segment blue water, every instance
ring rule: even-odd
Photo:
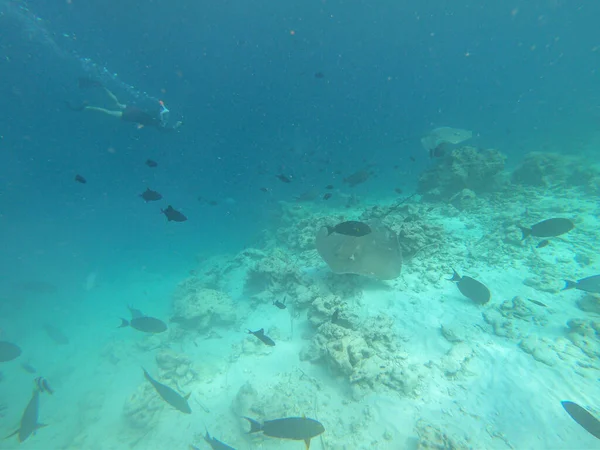
[[[51,294],[53,312],[91,310],[68,293],[78,292],[89,274],[97,272],[102,280],[123,281],[133,272],[161,273],[169,278],[194,268],[199,255],[234,253],[257,242],[262,231],[277,226],[277,202],[329,184],[341,187],[342,178],[369,165],[379,175],[354,191],[360,195],[391,201],[398,186],[408,195],[414,190],[419,173],[431,164],[418,139],[434,127],[448,125],[475,131],[471,145],[496,148],[508,156],[507,167],[515,167],[527,151],[543,151],[595,155],[585,143],[597,138],[598,125],[600,44],[596,41],[600,3],[573,0],[479,1],[257,1],[192,2],[188,1],[0,1],[0,275],[1,327],[23,337],[19,322],[51,306],[43,299],[21,304],[31,291],[15,289],[15,283],[48,282],[59,289]],[[68,111],[64,101],[108,104],[101,92],[77,89],[78,76],[99,79],[124,102],[155,106],[162,99],[183,125],[178,133],[166,133],[125,123],[97,114]],[[159,210],[171,204],[190,219],[184,223],[168,223]],[[146,204],[138,197],[148,187],[161,192],[163,201]],[[293,177],[286,185],[275,177],[278,173]],[[219,203],[214,207],[197,200],[199,196]],[[144,165],[148,157],[158,162],[157,169]],[[86,177],[86,185],[74,182],[76,173]],[[115,294],[114,305],[129,303]]]

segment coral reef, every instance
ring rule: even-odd
[[[201,332],[207,330],[213,326],[222,326],[235,324],[238,319],[236,311],[236,306],[230,296],[222,292],[216,290],[200,287],[200,283],[195,280],[187,279],[178,286],[173,298],[173,309],[174,315],[171,321],[179,324],[182,328]]]
[[[332,315],[342,304],[338,299],[331,297],[327,299],[317,298],[309,312],[309,320],[317,327],[317,331],[310,344],[303,349],[299,359],[324,364],[336,375],[344,377],[350,384],[354,397],[359,398],[367,392],[385,389],[396,391],[404,395],[412,395],[419,384],[420,369],[407,364],[408,355],[399,348],[399,336],[393,332],[394,324],[391,318],[383,314],[368,319],[362,324],[358,324],[358,318],[352,314],[342,313],[332,321]]]
[[[473,448],[468,443],[466,440],[450,435],[434,425],[420,418],[415,426],[415,430],[419,438],[416,449],[421,450],[468,450]]]
[[[586,194],[597,195],[600,191],[600,168],[590,164],[587,158],[580,156],[572,156],[554,153],[533,152],[526,155],[522,163],[513,171],[511,179],[513,183],[526,186],[550,188],[560,187],[565,188],[580,187]]]
[[[165,404],[157,395],[153,387],[149,383],[145,382],[140,384],[137,390],[128,398],[123,407],[123,413],[127,422],[131,427],[139,429],[150,429],[157,421],[158,412],[163,408]]]
[[[503,171],[506,157],[497,150],[489,149],[477,149],[473,147],[466,146],[454,150],[433,167],[422,173],[420,177],[417,192],[423,196],[424,200],[432,201],[448,199],[454,196],[464,189],[468,189],[476,193],[487,192],[499,187],[500,179],[499,174]]]

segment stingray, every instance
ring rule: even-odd
[[[380,280],[389,280],[397,278],[400,274],[402,265],[402,252],[395,232],[377,220],[367,222],[373,232],[366,235],[358,237],[335,233],[329,234],[326,227],[322,227],[316,235],[316,246],[319,254],[334,273],[343,274],[349,273],[368,276]]]
[[[458,144],[472,138],[472,131],[448,127],[440,127],[433,130],[421,139],[421,143],[431,156],[439,146],[446,144]]]

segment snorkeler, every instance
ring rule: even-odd
[[[97,111],[113,117],[118,118],[126,122],[135,123],[142,127],[146,126],[155,128],[165,131],[177,131],[182,124],[181,120],[171,125],[169,123],[169,111],[162,100],[159,101],[159,109],[154,113],[150,113],[145,110],[133,105],[127,105],[120,102],[114,93],[113,93],[99,82],[85,78],[79,78],[79,88],[89,88],[98,87],[102,88],[115,104],[118,109],[114,110],[95,106],[91,106],[85,103],[80,106],[74,106],[69,103],[66,104],[72,111]]]

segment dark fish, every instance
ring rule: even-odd
[[[131,321],[121,318],[122,324],[117,328],[121,328],[129,326],[137,330],[142,332],[151,333],[155,334],[163,332],[167,330],[167,325],[162,321],[152,317],[144,316],[134,318],[133,317]]]
[[[49,384],[45,378],[41,377],[37,377],[34,381],[36,385],[36,386],[41,393],[45,392],[51,395],[55,392],[53,390],[49,385]]]
[[[286,309],[286,299],[284,296],[284,300],[285,301],[281,302],[277,300],[273,301],[273,305],[279,308],[280,309]]]
[[[491,294],[488,288],[477,280],[467,276],[461,277],[453,268],[453,277],[449,281],[457,282],[457,286],[462,294],[466,297],[479,304],[486,304],[491,298]]]
[[[550,244],[549,240],[544,240],[540,242],[536,247],[537,248],[542,248]]]
[[[371,177],[371,172],[366,170],[362,170],[354,173],[343,179],[343,182],[347,184],[351,187],[361,184],[367,181]]]
[[[158,163],[153,160],[149,159],[147,159],[145,163],[147,166],[152,168],[157,167]]]
[[[21,420],[19,429],[13,433],[6,437],[7,438],[17,435],[19,442],[24,442],[27,438],[33,434],[39,429],[47,425],[38,423],[39,407],[39,391],[35,389],[30,400],[23,413]]]
[[[87,180],[82,176],[78,174],[74,177],[75,181],[80,183],[83,184],[87,183]]]
[[[284,439],[297,440],[301,440],[305,442],[306,448],[308,450],[310,446],[310,440],[315,437],[323,433],[325,430],[324,426],[316,420],[304,417],[291,417],[265,421],[262,423],[248,417],[243,417],[250,422],[251,429],[249,433],[261,432],[266,436]]]
[[[0,362],[7,362],[15,359],[22,354],[21,348],[16,345],[9,342],[4,341],[0,341]]]
[[[95,88],[103,87],[103,85],[100,81],[92,79],[93,78],[83,77],[79,77],[78,80],[78,86],[80,89],[84,89]]]
[[[600,439],[600,421],[584,408],[572,402],[568,401],[562,401],[561,403],[563,407],[570,416],[576,422],[592,435],[598,439]]]
[[[261,187],[260,190],[265,193],[268,193],[270,190],[269,189],[265,187]]]
[[[148,188],[139,196],[146,202],[162,200],[163,196],[161,194]]]
[[[548,306],[543,303],[533,299],[529,299],[529,297],[527,300],[539,306],[543,307],[547,307]]]
[[[38,371],[28,362],[25,362],[21,363],[21,368],[25,371],[31,374],[34,374]]]
[[[275,342],[269,337],[264,334],[264,329],[262,328],[259,330],[254,332],[250,330],[247,330],[248,334],[252,334],[255,336],[266,345],[269,346],[275,346]]]
[[[552,218],[540,222],[529,228],[518,226],[521,230],[523,235],[522,240],[529,236],[540,237],[556,237],[571,231],[575,226],[571,220],[563,218]]]
[[[600,293],[600,275],[596,275],[581,279],[577,281],[565,280],[566,286],[561,290],[577,289],[585,292],[594,293]]]
[[[211,200],[207,202],[209,203],[208,204],[211,206],[217,206],[218,204],[219,203],[215,200]]]
[[[402,194],[403,192],[404,191],[400,188],[395,188],[394,191],[399,194]]]
[[[168,221],[182,222],[187,221],[187,217],[182,213],[176,210],[170,205],[165,210],[161,209],[161,212],[167,217]]]
[[[330,190],[334,189],[334,186],[332,185],[327,185],[325,188],[325,189]]]
[[[339,224],[333,227],[327,226],[328,235],[335,233],[349,236],[360,237],[364,236],[368,234],[372,231],[370,227],[365,223],[357,221],[347,221]]]
[[[48,324],[43,324],[43,328],[46,333],[51,340],[60,345],[68,345],[70,341],[68,337],[58,328],[52,325]]]
[[[319,191],[316,189],[312,189],[310,190],[305,192],[300,195],[295,197],[295,200],[299,202],[303,202],[315,200],[319,195]]]
[[[191,393],[184,397],[171,388],[163,384],[158,382],[152,378],[144,368],[143,369],[145,378],[149,381],[163,400],[175,408],[183,413],[191,414],[191,409],[188,403],[188,399]]]
[[[276,177],[281,181],[285,183],[291,183],[291,177],[288,177],[282,174],[276,175]]]
[[[130,305],[126,306],[129,310],[131,315],[131,319],[135,319],[137,318],[144,317],[145,316],[141,310],[134,308]]]
[[[204,439],[210,446],[213,450],[235,450],[234,448],[224,443],[213,437],[212,438],[207,430],[206,433],[204,437]],[[200,450],[195,447],[190,446],[196,450]]]
[[[410,156],[410,158],[409,159],[413,162],[417,161],[416,160],[414,156]]]
[[[323,72],[316,72],[314,75],[315,78],[319,79],[323,79],[325,76]]]
[[[327,200],[331,198],[332,196],[332,194],[331,193],[327,193],[323,196],[323,200]]]
[[[340,313],[340,309],[338,308],[336,308],[332,315],[331,320],[332,323],[335,324],[338,322]]]

